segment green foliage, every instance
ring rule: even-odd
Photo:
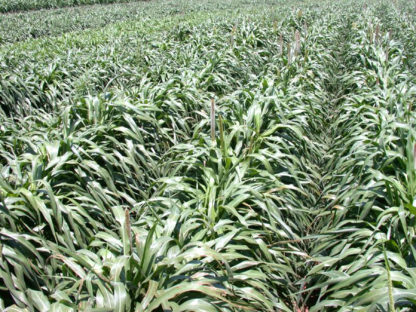
[[[124,2],[133,2],[138,0],[0,0],[0,13],[4,13],[20,11],[24,11],[42,9],[48,9],[64,7],[73,6],[85,5],[98,4],[106,4]]]
[[[248,2],[244,3],[229,0],[204,2],[195,0],[160,0],[158,1],[142,1],[123,3],[116,3],[112,5],[101,5],[79,6],[69,7],[51,10],[43,10],[4,14],[0,20],[0,44],[7,44],[34,38],[41,38],[47,36],[55,36],[64,34],[70,32],[82,31],[87,29],[104,27],[110,24],[118,23],[127,21],[142,20],[146,21],[167,16],[197,12],[222,10],[239,9],[252,5]],[[276,3],[282,2],[275,0]]]
[[[115,24],[101,29],[41,39],[1,47],[0,84],[0,308],[6,311],[378,311],[413,311],[416,306],[416,254],[415,245],[416,191],[415,70],[410,56],[415,54],[411,31],[415,25],[402,5],[380,1],[364,5],[362,1],[318,2],[310,0],[293,8],[291,4],[274,6],[267,2],[251,2],[237,13],[229,9]],[[215,103],[214,126],[211,122],[211,101]]]

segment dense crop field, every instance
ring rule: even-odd
[[[212,1],[196,1],[178,0],[174,1],[168,0],[153,1],[141,1],[107,5],[78,6],[49,10],[43,10],[23,12],[14,14],[4,14],[0,20],[0,44],[11,43],[28,39],[54,35],[54,36],[66,33],[72,31],[81,31],[87,29],[102,27],[110,23],[144,19],[152,20],[152,19],[186,13],[230,9],[240,9],[251,5],[250,2],[242,2],[226,0],[220,2]]]
[[[147,3],[99,5],[83,9],[71,8],[8,14],[0,21],[3,43],[0,47],[0,311],[309,311],[416,311],[416,62],[416,26],[414,6],[404,1],[285,1],[281,0],[161,1]],[[37,39],[30,39],[25,29],[39,30]],[[51,21],[61,26],[49,28],[36,20]],[[21,16],[27,20],[24,27],[18,23]],[[77,18],[87,25],[78,29]]]
[[[85,5],[98,4],[105,4],[125,2],[133,2],[138,0],[0,0],[0,12],[3,13],[13,12],[20,11],[25,11],[39,9],[47,9],[64,7],[73,6]]]

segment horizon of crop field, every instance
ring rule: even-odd
[[[38,10],[47,9],[52,9],[68,7],[86,6],[88,5],[122,3],[137,2],[141,0],[0,0],[0,13],[12,13]]]
[[[0,3],[0,39],[0,311],[136,311],[271,311],[304,312],[335,311],[416,311],[416,117],[415,6],[405,1],[374,0],[322,1],[246,0],[68,1],[19,0]]]
[[[115,3],[100,3],[93,5],[78,5],[52,9],[45,9],[14,12],[7,14],[3,14],[0,20],[0,45],[3,45],[23,41],[34,38],[40,38],[48,36],[58,36],[70,32],[74,32],[100,28],[110,25],[128,21],[144,20],[195,12],[201,12],[206,11],[240,9],[250,6],[250,2],[241,2],[230,0],[226,0],[219,2],[207,2],[195,0],[153,0],[151,1],[123,1]],[[268,5],[272,5],[280,0],[260,0]]]

